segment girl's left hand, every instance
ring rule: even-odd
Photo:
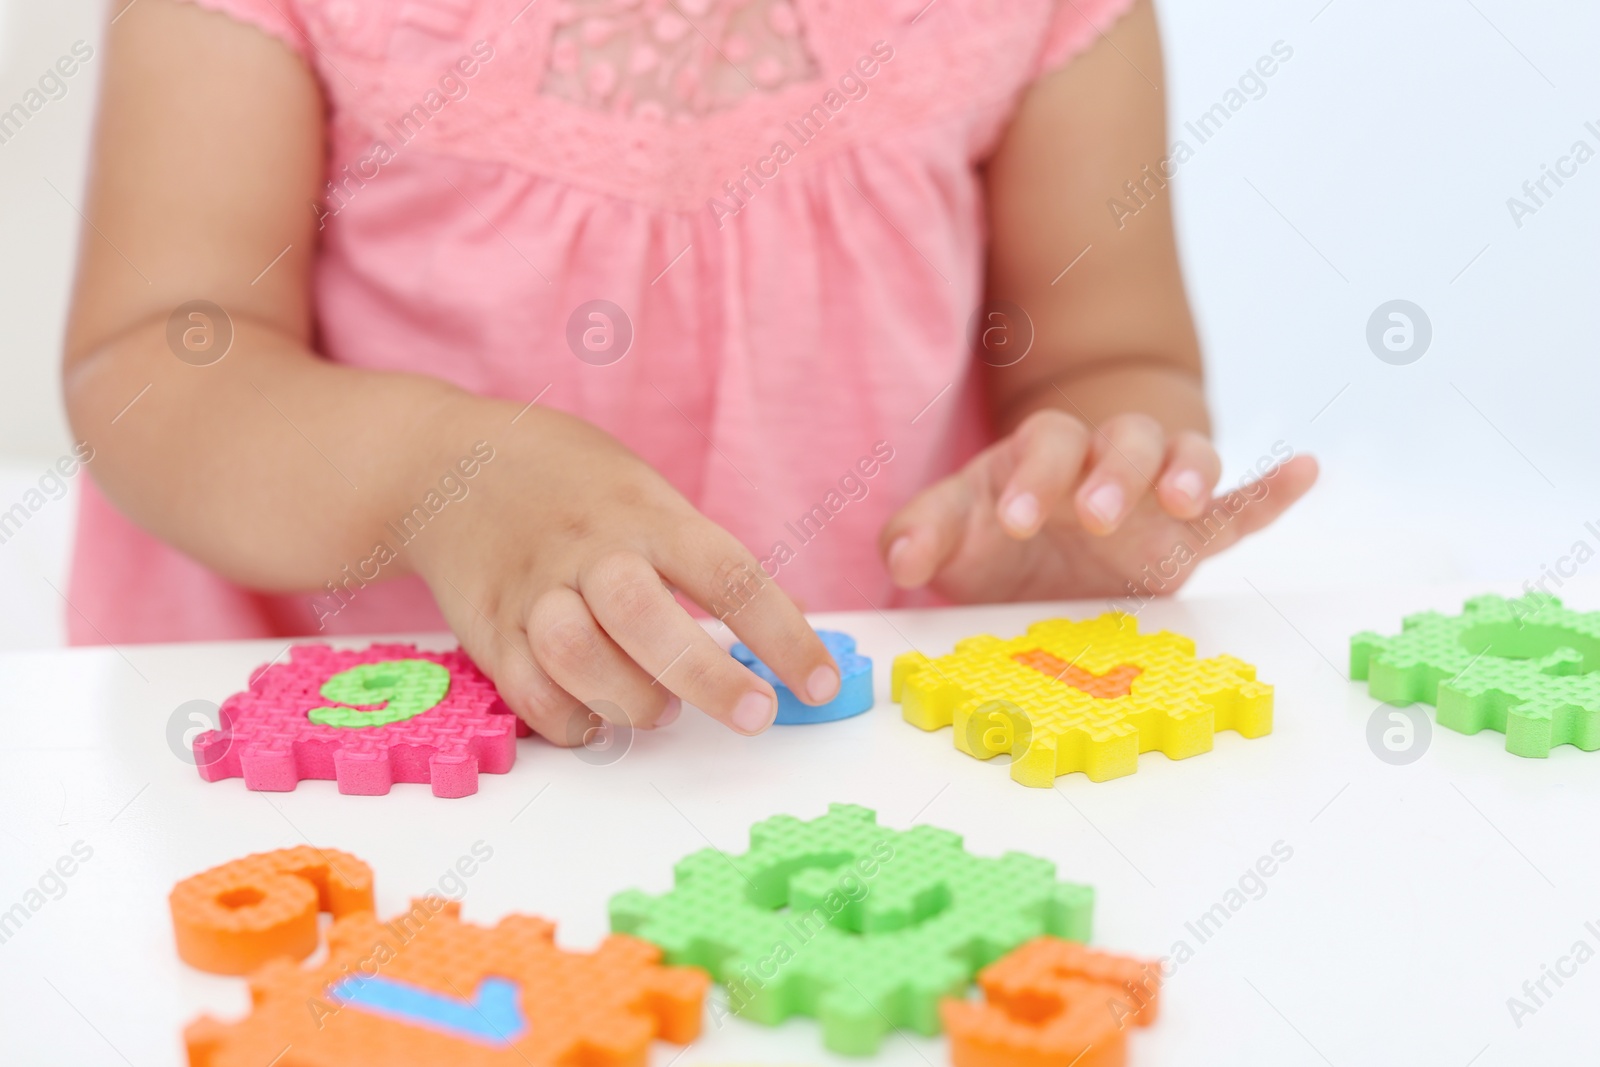
[[[1270,524],[1311,487],[1319,470],[1313,457],[1289,454],[1263,477],[1216,498],[1212,494],[1221,473],[1221,462],[1207,437],[1188,431],[1169,436],[1153,417],[1132,413],[1112,417],[1097,429],[1053,408],[1036,412],[957,472],[917,495],[886,524],[879,542],[891,577],[902,588],[930,587],[956,602],[1162,595],[1175,591],[1193,571],[1193,565]]]

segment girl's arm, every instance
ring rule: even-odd
[[[1179,264],[1173,225],[1172,188],[1160,165],[1168,157],[1161,45],[1151,0],[1139,0],[1102,40],[1062,69],[1039,80],[1027,94],[986,171],[991,232],[988,303],[1009,302],[1025,310],[1035,330],[1032,350],[1020,362],[985,373],[997,429],[1008,434],[1032,411],[1057,407],[1095,427],[1132,409],[1153,417],[1169,433],[1209,433],[1199,346]],[[1112,211],[1112,200],[1136,207],[1128,181],[1144,205],[1131,215]]]
[[[765,728],[776,709],[772,688],[732,660],[676,602],[665,582],[707,606],[730,571],[761,575],[755,559],[617,442],[577,419],[537,406],[512,423],[522,404],[478,397],[427,377],[352,369],[314,356],[309,278],[317,239],[314,208],[324,178],[323,103],[315,77],[287,47],[255,29],[176,0],[140,0],[111,25],[78,272],[65,348],[64,385],[72,428],[95,449],[94,476],[113,501],[142,526],[234,581],[264,590],[313,590],[372,552],[386,521],[405,514],[482,439],[495,449],[495,462],[478,476],[471,499],[438,515],[388,569],[425,578],[464,645],[534,728],[561,743],[581,741],[590,714],[579,702],[610,705],[636,727],[672,718],[679,696],[747,733]],[[839,683],[830,658],[792,603],[770,582],[729,623],[797,693],[827,700]],[[205,320],[181,320],[200,352],[170,342],[173,311],[199,298],[220,306],[233,331],[225,356],[204,345]]]
[[[1174,592],[1198,562],[1268,524],[1310,487],[1317,469],[1310,457],[1295,457],[1255,486],[1212,498],[1222,468],[1210,441],[1197,338],[1184,290],[1172,225],[1159,34],[1150,0],[1137,0],[1128,14],[1079,57],[1031,86],[986,170],[991,239],[985,320],[977,351],[999,440],[958,473],[923,492],[887,524],[880,540],[892,578],[905,588],[929,585],[956,600],[1138,595],[1153,565],[1162,576],[1157,592]],[[1031,323],[1032,346],[1017,360]],[[1137,211],[1113,211],[1113,199]]]
[[[284,45],[243,24],[183,3],[134,4],[110,28],[75,290],[66,338],[64,384],[73,430],[96,446],[96,480],[117,505],[145,528],[233,580],[264,590],[313,590],[343,565],[370,552],[380,519],[426,481],[440,452],[472,441],[445,441],[433,415],[457,400],[441,383],[351,371],[311,357],[309,272],[316,241],[314,214],[323,165],[322,100],[314,78]],[[232,347],[215,363],[216,347],[177,356],[167,340],[169,317],[196,298],[212,301],[227,315],[210,323],[212,346],[232,327]],[[190,344],[206,348],[205,321],[191,320]]]

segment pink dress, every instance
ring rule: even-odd
[[[986,242],[979,164],[991,152],[1026,86],[1041,73],[1067,63],[1128,6],[1130,0],[197,0],[279,37],[312,67],[329,101],[329,186],[313,208],[323,222],[315,280],[319,350],[328,359],[373,369],[427,373],[481,394],[531,401],[583,416],[645,457],[708,517],[738,536],[809,610],[862,609],[906,602],[891,586],[875,548],[880,526],[919,489],[955,469],[987,438],[971,366],[968,325],[981,297]],[[443,629],[442,618],[419,579],[381,581],[337,595],[265,595],[233,585],[135,526],[85,484],[68,612],[74,643],[224,639]],[[337,589],[359,587],[343,574],[327,576]]]

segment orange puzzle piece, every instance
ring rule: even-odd
[[[1060,659],[1041,648],[1013,654],[1012,659],[1021,664],[1050,675],[1055,679],[1098,699],[1115,699],[1126,696],[1131,692],[1134,679],[1140,675],[1142,668],[1132,664],[1121,664],[1099,675]]]
[[[1086,948],[1078,943],[1043,936],[1025,944],[983,970],[977,977],[985,1002],[948,999],[941,1004],[941,1014],[950,1042],[954,1067],[1122,1067],[1126,1061],[1125,1026],[1148,1025],[1156,1018],[1159,980],[1157,965]]]
[[[215,867],[178,883],[169,896],[178,954],[186,962],[199,969],[220,974],[245,975],[278,955],[302,960],[318,947],[318,912],[329,911],[335,918],[374,908],[372,871],[366,863],[344,852],[301,846],[248,856]]]
[[[253,1012],[235,1024],[203,1017],[190,1025],[184,1035],[191,1067],[571,1067],[645,1067],[654,1037],[684,1045],[698,1036],[709,976],[696,968],[660,966],[661,949],[628,935],[611,935],[592,953],[568,952],[554,945],[554,925],[542,919],[512,914],[490,928],[460,922],[459,904],[434,896],[415,900],[410,911],[384,924],[368,911],[336,920],[328,930],[329,956],[323,964],[307,969],[283,959],[273,960],[250,978]]]

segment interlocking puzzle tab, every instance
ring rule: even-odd
[[[288,662],[271,664],[253,674],[248,690],[228,698],[220,710],[221,728],[199,734],[193,743],[197,767],[207,781],[240,776],[249,790],[290,791],[303,779],[335,779],[342,794],[387,794],[393,782],[429,782],[436,797],[461,797],[478,791],[478,773],[507,773],[515,759],[515,738],[531,732],[500,699],[493,685],[462,651],[426,652],[408,644],[375,644],[361,651],[343,651],[320,645],[294,646]]]
[[[982,1003],[959,999],[946,1000],[940,1008],[949,1034],[953,1067],[1123,1067],[1126,1061],[1125,1027],[1150,1025],[1156,1018],[1160,975],[1156,965],[1093,950],[1067,941],[1046,937],[1031,941],[981,972],[978,981],[985,999]]]
[[[190,1067],[538,1067],[645,1067],[652,1038],[685,1045],[698,1036],[709,978],[698,969],[661,966],[658,947],[625,935],[611,935],[592,953],[567,952],[554,944],[554,925],[540,918],[512,915],[490,928],[460,922],[459,905],[434,896],[415,900],[409,912],[383,924],[370,911],[339,919],[328,929],[329,958],[308,969],[278,958],[251,977],[252,1014],[233,1024],[202,1017],[184,1031]]]
[[[1574,612],[1553,597],[1535,592],[1516,600],[1490,595],[1468,599],[1459,617],[1427,612],[1404,617],[1400,634],[1388,637],[1365,631],[1351,639],[1351,679],[1366,680],[1372,697],[1399,706],[1419,701],[1435,705],[1439,724],[1469,735],[1488,729],[1505,733],[1505,749],[1523,757],[1546,757],[1554,745],[1571,744],[1584,751],[1600,750],[1600,612]]]
[[[1013,851],[994,859],[965,852],[959,835],[925,825],[901,832],[877,825],[872,810],[835,803],[824,816],[808,821],[780,814],[758,823],[751,830],[749,852],[734,856],[710,848],[691,854],[676,865],[674,889],[654,898],[634,889],[612,898],[611,927],[661,945],[669,963],[702,966],[728,988],[730,1009],[745,1018],[772,1026],[797,1013],[818,1018],[826,1047],[841,1053],[871,1054],[893,1026],[933,1035],[940,1030],[938,1000],[964,991],[976,970],[1033,937],[1049,933],[1081,941],[1089,936],[1094,891],[1086,886],[1057,881],[1052,862]]]
[[[953,653],[933,659],[914,651],[895,658],[890,692],[908,722],[929,731],[953,724],[955,747],[980,759],[1011,753],[1010,777],[1027,786],[1050,787],[1057,776],[1080,771],[1096,782],[1134,773],[1140,753],[1158,749],[1174,761],[1212,750],[1215,731],[1233,730],[1250,739],[1272,731],[1272,687],[1256,681],[1254,666],[1227,655],[1197,660],[1192,639],[1168,632],[1140,635],[1133,615],[1108,613],[1082,622],[1061,618],[1035,622],[1022,636],[1006,639],[981,634],[958,642]]]
[[[187,964],[217,974],[244,975],[278,955],[302,960],[314,950],[319,942],[318,912],[329,912],[336,918],[373,909],[373,874],[366,863],[349,854],[335,850],[302,846],[243,857],[178,882],[169,897],[178,954]]]
[[[835,721],[861,714],[874,705],[871,659],[856,653],[856,639],[840,631],[818,630],[817,634],[839,668],[841,679],[839,691],[833,700],[818,706],[805,705],[745,644],[737,643],[730,649],[734,658],[772,685],[778,697],[777,724],[803,724]]]

